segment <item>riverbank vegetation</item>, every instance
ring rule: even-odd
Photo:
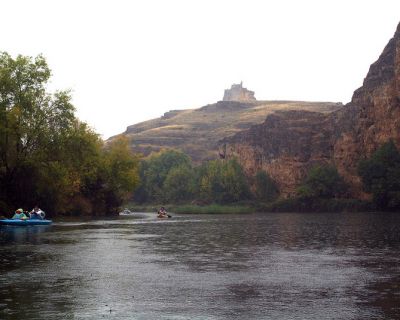
[[[161,206],[163,206],[167,208],[169,212],[181,214],[229,214],[250,213],[255,212],[256,208],[255,203],[251,202],[244,203],[224,204],[214,204],[203,205],[193,204],[154,204],[140,205],[133,203],[127,204],[127,208],[134,212],[152,212],[156,213]]]
[[[278,212],[351,212],[396,210],[400,202],[400,155],[393,142],[389,141],[368,158],[360,162],[359,173],[364,185],[365,191],[373,195],[373,201],[353,199],[349,196],[349,189],[335,167],[331,165],[318,165],[311,168],[298,188],[296,196],[289,198],[280,197],[279,190],[276,184],[265,171],[258,171],[254,177],[246,177],[239,163],[235,160],[213,160],[193,168],[188,156],[176,151],[167,150],[152,155],[148,158],[143,160],[140,167],[141,180],[139,189],[135,196],[136,209],[138,204],[170,203],[169,209],[181,213],[188,213],[253,212],[257,211]],[[153,211],[158,206],[150,205]]]
[[[50,214],[87,214],[94,215],[115,212],[121,204],[135,188],[139,181],[138,172],[139,158],[132,154],[127,140],[123,137],[106,146],[98,135],[85,123],[76,118],[69,91],[59,91],[49,94],[46,89],[51,73],[45,59],[41,55],[35,58],[20,56],[14,59],[8,53],[0,53],[0,214],[7,215],[19,207],[30,208],[38,204]]]
[[[358,168],[358,173],[363,184],[364,191],[372,196],[370,201],[349,198],[348,189],[345,183],[338,173],[335,167],[329,166],[318,166],[311,168],[307,176],[298,189],[297,197],[286,199],[279,199],[273,202],[260,204],[257,208],[262,211],[277,212],[286,212],[290,211],[307,212],[355,212],[378,211],[396,211],[400,209],[400,154],[393,141],[390,140],[375,151],[371,156],[360,161]]]
[[[400,209],[400,154],[393,141],[390,140],[379,148],[379,149],[368,158],[360,162],[358,168],[358,172],[363,182],[364,190],[372,195],[372,202],[375,208],[382,211],[394,211]]]
[[[223,204],[233,203],[238,201],[250,199],[251,195],[247,179],[241,167],[236,160],[221,161],[217,160],[206,162],[198,166],[193,166],[188,156],[180,152],[172,150],[167,150],[153,154],[149,157],[141,162],[140,169],[140,185],[134,196],[135,203],[149,203],[202,204],[207,205],[212,203]]]
[[[8,53],[0,53],[0,215],[10,215],[17,207],[30,208],[37,204],[53,215],[94,215],[115,214],[123,204],[130,204],[134,209],[138,207],[156,209],[156,204],[170,204],[168,209],[182,213],[233,213],[257,211],[298,211],[302,212],[317,211],[364,211],[379,210],[384,211],[400,209],[400,154],[392,140],[387,142],[373,154],[359,163],[358,172],[366,193],[372,194],[372,202],[350,199],[348,187],[333,165],[321,165],[310,168],[294,197],[285,200],[280,194],[278,186],[264,170],[247,177],[236,159],[225,159],[213,160],[194,165],[188,155],[176,150],[162,150],[143,159],[132,153],[128,138],[120,137],[106,143],[90,127],[75,116],[75,109],[71,102],[70,91],[47,92],[47,85],[52,73],[42,55],[35,58],[19,56],[14,59]]]

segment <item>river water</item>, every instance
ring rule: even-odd
[[[0,319],[317,319],[400,319],[400,214],[278,214],[215,215],[176,215],[170,220],[158,220],[150,214],[138,219],[99,220],[88,222],[56,222],[52,226],[12,227],[0,227]]]

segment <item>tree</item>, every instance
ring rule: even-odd
[[[121,136],[111,142],[102,150],[101,155],[100,162],[94,174],[88,176],[84,187],[83,194],[90,199],[93,204],[93,213],[97,212],[116,213],[123,202],[128,199],[137,187],[139,183],[139,157],[133,154],[130,148],[128,138]]]
[[[347,188],[343,180],[334,166],[328,165],[323,166],[315,166],[310,169],[304,181],[298,189],[298,192],[301,197],[312,198],[331,198],[339,196],[345,193]]]
[[[164,183],[170,171],[171,170],[178,167],[184,167],[191,168],[191,163],[190,158],[185,154],[181,152],[173,150],[165,150],[158,153],[152,154],[149,158],[144,160],[144,162],[141,166],[141,172],[142,182],[141,191],[142,197],[151,202],[161,202],[166,200],[165,193]]]
[[[117,208],[126,197],[127,193],[132,191],[138,183],[138,158],[131,153],[128,142],[122,139],[117,139],[105,148],[102,139],[84,123],[78,120],[74,113],[75,109],[71,102],[71,97],[69,91],[60,91],[50,95],[45,89],[51,73],[44,58],[40,56],[35,58],[20,56],[14,59],[6,53],[0,53],[0,208],[6,212],[16,207],[29,207],[39,203],[49,213],[98,213],[115,212]]]
[[[255,177],[255,192],[257,199],[264,201],[270,202],[276,200],[279,195],[279,190],[274,180],[264,171],[258,171]]]
[[[200,173],[198,177],[198,183],[200,196],[204,201],[211,202],[223,203],[236,202],[241,200],[248,199],[250,193],[247,181],[243,171],[238,162],[234,159],[227,161],[216,160],[210,161],[202,166],[204,167],[199,169]]]
[[[32,203],[28,191],[33,190],[34,183],[41,171],[43,165],[48,165],[51,160],[57,158],[53,152],[56,146],[63,140],[63,134],[75,123],[74,108],[70,102],[70,94],[66,91],[61,91],[53,95],[46,92],[46,85],[51,73],[44,58],[40,55],[34,59],[30,57],[19,56],[15,59],[6,53],[0,53],[0,182],[3,187],[1,197],[12,206]]]
[[[400,154],[393,141],[391,140],[384,144],[372,154],[370,158],[360,161],[358,168],[358,172],[362,180],[365,192],[372,193],[373,201],[378,209],[383,210],[391,210],[400,208]]]
[[[170,170],[164,182],[163,187],[165,198],[167,202],[172,203],[176,203],[181,201],[190,199],[193,195],[193,186],[194,182],[193,171],[189,166],[185,165],[180,165],[182,166],[175,167]]]

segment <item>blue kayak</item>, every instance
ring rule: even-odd
[[[43,220],[37,219],[29,219],[25,220],[15,219],[2,219],[4,220],[0,220],[0,225],[11,225],[20,226],[39,225],[48,225],[52,223],[52,220],[48,220],[44,219]]]

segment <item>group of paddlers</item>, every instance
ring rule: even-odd
[[[40,220],[44,219],[45,215],[45,212],[41,210],[38,206],[35,206],[30,212],[26,211],[25,211],[21,208],[16,210],[14,215],[13,215],[12,219],[17,220],[40,219],[38,220]]]

